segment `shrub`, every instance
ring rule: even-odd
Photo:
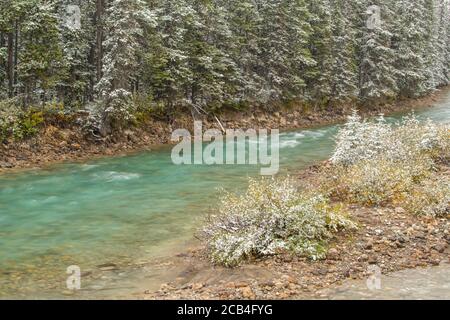
[[[12,100],[5,100],[0,102],[0,137],[1,141],[3,141],[10,137],[13,133],[18,130],[18,125],[21,114],[21,110],[16,106]]]
[[[363,119],[354,111],[352,115],[348,117],[348,120],[344,126],[339,132],[336,138],[336,149],[331,159],[333,164],[346,166],[354,164],[360,161],[369,160],[383,152],[387,146],[384,143],[391,132],[391,128],[387,125],[383,116],[379,117],[376,122],[369,122]]]
[[[89,115],[82,123],[82,129],[89,138],[100,140],[109,135],[115,132],[119,133],[136,122],[136,106],[132,97],[131,93],[123,89],[117,89],[110,93],[103,99],[93,103],[86,107]]]
[[[67,125],[74,124],[77,118],[76,110],[80,110],[82,108],[73,104],[69,106],[61,102],[55,101],[50,101],[45,104],[42,108],[43,113],[45,118],[46,124],[50,124],[58,126],[62,126]]]
[[[439,180],[427,180],[414,188],[412,192],[408,194],[405,203],[405,208],[412,213],[416,214],[436,217],[437,216],[444,216],[450,214],[450,180],[447,175]]]
[[[403,122],[399,126],[392,130],[392,133],[386,143],[392,145],[389,156],[395,159],[404,160],[419,155],[427,155],[435,159],[441,158],[449,156],[450,148],[450,127],[445,124],[439,125],[429,120],[421,123],[413,114],[403,118]],[[397,143],[393,144],[395,140]]]
[[[40,125],[44,122],[44,116],[42,112],[33,108],[25,111],[18,107],[14,100],[7,100],[0,102],[0,140],[3,141],[11,137],[20,140],[35,135],[39,130]]]
[[[331,162],[336,165],[349,166],[362,161],[370,160],[376,158],[381,158],[391,161],[408,161],[410,158],[425,154],[429,155],[435,158],[438,157],[448,156],[450,145],[449,127],[445,125],[440,126],[429,120],[424,123],[420,122],[413,114],[403,118],[402,122],[395,124],[388,125],[382,115],[375,121],[362,120],[355,111],[344,126],[339,132],[336,138],[336,150],[331,158]]]
[[[326,250],[326,241],[336,230],[356,227],[343,212],[342,207],[330,205],[326,198],[319,194],[306,195],[301,193],[290,178],[274,179],[250,180],[248,189],[243,195],[239,195],[223,192],[217,214],[209,216],[206,224],[201,231],[201,236],[206,245],[209,256],[212,262],[230,267],[238,265],[244,260],[254,257],[276,254],[281,251],[286,251],[316,259],[324,257]]]
[[[413,115],[404,118],[402,122],[394,125],[388,125],[381,115],[375,122],[364,121],[354,112],[344,127],[338,132],[336,150],[330,161],[335,165],[326,173],[322,187],[331,195],[350,202],[368,205],[379,205],[397,200],[402,197],[402,194],[411,191],[417,183],[428,177],[436,167],[436,160],[448,157],[449,153],[449,128],[445,125],[438,125],[430,121],[422,123]]]
[[[135,105],[133,101],[131,93],[125,90],[121,89],[117,89],[109,94],[104,111],[104,117],[109,123],[113,129],[117,129],[120,131],[134,122],[136,109]]]
[[[421,180],[429,175],[431,163],[428,157],[417,157],[404,162],[400,166],[396,161],[381,159],[367,160],[348,167],[333,168],[332,174],[327,178],[323,187],[340,200],[372,206],[373,205],[380,205],[395,200],[401,193],[410,191],[416,182]]]
[[[15,134],[15,138],[21,139],[35,135],[39,132],[39,127],[44,121],[44,117],[43,112],[31,109],[23,114],[22,118],[20,120],[20,129]]]

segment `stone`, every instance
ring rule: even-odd
[[[71,296],[75,294],[75,291],[67,290],[66,290],[61,293],[66,296]]]
[[[283,292],[279,294],[279,298],[281,299],[285,299],[289,298],[290,295],[286,292]]]
[[[0,168],[5,168],[10,169],[8,168],[13,168],[13,165],[11,163],[7,162],[0,162]]]
[[[430,259],[430,263],[434,266],[439,266],[440,264],[440,260],[436,259],[432,259],[431,261]]]
[[[76,150],[80,150],[81,148],[80,144],[76,143],[72,143],[71,146],[72,148]]]
[[[254,299],[256,297],[254,293],[251,288],[247,286],[248,287],[244,287],[240,288],[240,291],[244,299]]]
[[[375,256],[370,256],[368,260],[369,264],[377,264],[378,262],[378,258]]]
[[[374,241],[370,240],[365,244],[364,249],[369,250],[371,250],[373,247],[373,242]]]
[[[171,286],[167,283],[165,283],[160,286],[160,291],[165,292],[169,290],[170,288],[171,290]]]
[[[274,287],[275,285],[276,284],[272,281],[267,281],[260,283],[260,286],[263,287]]]
[[[358,259],[359,261],[364,262],[368,261],[369,260],[369,256],[366,254],[362,254]]]
[[[425,233],[421,231],[418,231],[414,234],[415,238],[420,239],[425,239],[426,237]]]
[[[329,249],[329,250],[327,254],[327,258],[331,260],[338,260],[339,258],[339,251],[337,249],[333,248]]]
[[[313,269],[312,274],[317,275],[315,276],[321,275],[323,276],[327,274],[329,272],[324,268],[319,268],[314,270]]]
[[[117,269],[117,265],[116,265],[112,263],[105,263],[107,264],[98,265],[97,268],[98,268],[102,271],[110,271],[115,270]]]
[[[229,288],[232,289],[236,288],[236,286],[234,282],[230,282],[226,284],[225,287],[225,288]]]
[[[395,213],[400,214],[405,214],[406,212],[406,210],[404,208],[400,207],[396,207],[395,209]]]
[[[248,283],[244,282],[237,282],[236,284],[235,282],[235,287],[238,288],[248,287]]]
[[[433,246],[432,249],[433,249],[440,253],[444,253],[445,249],[446,251],[447,245],[445,244],[437,244]]]
[[[297,284],[298,282],[299,281],[295,278],[289,275],[283,275],[281,278],[282,280],[291,284]]]
[[[195,290],[199,290],[203,288],[204,286],[204,284],[200,283],[195,283],[192,285],[192,289]]]

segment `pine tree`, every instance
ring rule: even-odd
[[[94,15],[95,7],[95,3],[93,0],[83,1],[80,7],[80,29],[75,28],[67,22],[68,14],[67,10],[72,1],[66,0],[61,0],[58,4],[58,10],[61,21],[61,46],[63,51],[64,67],[67,70],[58,85],[58,93],[61,99],[67,107],[82,105],[86,103],[90,100],[91,96],[90,88],[93,75],[93,70],[89,60],[91,53],[95,30],[91,17]]]
[[[427,41],[426,50],[424,51],[425,71],[425,86],[427,91],[431,91],[440,86],[448,83],[448,74],[445,74],[445,70],[447,70],[445,58],[447,49],[446,36],[446,29],[445,24],[448,25],[449,21],[445,21],[445,17],[448,16],[448,2],[440,0],[424,0],[425,16],[424,20],[427,25]]]
[[[309,49],[316,63],[309,67],[307,72],[308,98],[311,102],[320,106],[326,106],[331,98],[331,78],[333,60],[332,53],[332,45],[333,39],[332,34],[331,5],[329,0],[315,0],[309,2],[310,22],[312,29],[309,41]]]
[[[305,72],[308,68],[316,63],[313,59],[309,47],[309,40],[312,30],[309,22],[310,16],[305,3],[303,0],[267,0],[260,3],[261,14],[264,20],[261,30],[261,41],[259,45],[261,52],[261,57],[264,67],[262,75],[265,79],[266,84],[265,93],[266,99],[274,101],[285,100],[302,99],[305,95],[306,89]]]
[[[232,95],[236,90],[236,80],[239,76],[239,71],[236,64],[232,59],[229,53],[229,46],[232,45],[231,33],[227,22],[225,18],[226,14],[225,8],[210,0],[192,0],[194,9],[196,13],[192,22],[188,24],[188,31],[185,39],[186,51],[189,57],[188,62],[192,75],[188,90],[188,99],[193,106],[198,106],[203,108],[208,107],[212,109],[218,108],[223,104],[231,101]]]
[[[415,6],[411,6],[410,1],[403,0],[394,2],[394,8],[396,19],[394,19],[393,26],[395,33],[392,40],[396,55],[396,60],[395,65],[397,82],[399,91],[402,96],[411,97],[423,94],[426,90],[425,85],[425,77],[426,67],[424,59],[424,51],[427,46],[427,33],[423,2],[419,0]]]
[[[345,8],[345,0],[332,0],[331,7],[333,20],[332,25],[332,42],[331,46],[332,64],[330,75],[331,97],[332,103],[339,104],[345,103],[355,99],[358,95],[358,77],[356,55],[355,49],[357,45],[356,40],[356,33],[349,17],[349,12],[350,8]]]
[[[252,0],[223,0],[219,2],[226,7],[228,13],[227,19],[232,36],[232,42],[231,53],[233,61],[235,61],[240,71],[241,78],[239,80],[239,86],[235,95],[236,102],[241,103],[255,103],[259,102],[259,94],[264,88],[264,79],[260,76],[259,71],[264,67],[260,60],[260,31],[263,21],[260,15],[257,4]]]
[[[23,7],[24,11],[24,15],[18,25],[20,32],[16,40],[20,51],[17,56],[17,75],[19,90],[25,97],[24,103],[27,104],[39,100],[42,102],[55,98],[56,94],[55,88],[65,72],[63,60],[63,55],[62,48],[59,41],[60,39],[59,18],[57,14],[56,5],[55,1],[36,0],[31,1],[27,1]]]
[[[393,14],[388,4],[389,0],[381,0],[374,3],[380,8],[381,20],[369,29],[367,25],[362,29],[364,30],[360,50],[361,55],[360,70],[360,97],[363,101],[367,101],[375,103],[382,103],[391,100],[395,98],[398,90],[395,77],[396,72],[394,64],[395,58],[395,51],[391,48],[392,28]]]
[[[153,15],[142,0],[111,0],[106,9],[105,30],[105,40],[103,44],[105,54],[103,58],[103,75],[96,87],[104,98],[116,90],[121,89],[131,93],[139,65],[138,57],[140,52],[141,42],[144,36],[144,31],[145,25],[153,25],[155,19]]]
[[[103,118],[129,121],[135,101],[146,101],[139,106],[157,107],[167,115],[172,115],[181,107],[197,111],[233,107],[242,109],[257,105],[270,107],[292,101],[300,101],[323,107],[336,107],[346,103],[380,104],[402,97],[414,97],[425,94],[450,82],[450,5],[448,0],[352,0],[90,0],[73,2],[69,0],[2,0],[0,4],[0,99],[19,97],[24,106],[41,104],[51,100],[64,103],[69,109],[83,108],[96,98]],[[81,29],[70,28],[63,22],[68,4],[79,4],[81,11]],[[373,28],[367,26],[368,10],[373,5],[380,7],[381,23]]]
[[[174,107],[186,105],[186,92],[193,75],[188,63],[189,58],[185,39],[187,36],[189,24],[194,22],[197,17],[195,12],[186,0],[166,0],[162,1],[157,1],[152,8],[156,15],[156,27],[147,34],[147,46],[143,57],[144,65],[142,78],[145,83],[145,94],[149,95],[155,100],[162,103],[167,111],[171,113]]]

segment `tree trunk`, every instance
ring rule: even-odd
[[[7,63],[7,69],[8,89],[8,95],[11,99],[14,95],[14,34],[10,31],[7,36],[7,50],[8,54]]]
[[[96,66],[96,62],[95,57],[96,46],[95,44],[91,44],[89,56],[88,62],[89,60],[89,90],[88,90],[86,99],[89,101],[93,101],[94,99],[94,88],[96,81],[96,75],[93,71],[93,67]],[[94,18],[94,24],[95,22],[95,16]]]
[[[18,82],[17,63],[18,65],[18,53],[19,35],[19,27],[17,19],[15,22],[15,32],[14,51],[14,68],[13,72],[14,74],[14,85],[16,86]]]
[[[1,73],[0,76],[0,88],[2,88],[4,83],[5,78],[6,80],[6,69],[7,71],[6,63],[4,63],[3,60],[0,64],[0,69],[1,69],[5,70],[5,73]],[[0,48],[6,47],[5,46],[5,36],[3,32],[0,32]]]
[[[96,50],[97,54],[96,65],[97,83],[101,79],[103,74],[102,70],[103,64],[102,66],[103,52],[103,37],[104,37],[103,22],[104,4],[105,0],[96,0],[96,14],[95,18],[96,28]]]

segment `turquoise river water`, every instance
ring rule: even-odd
[[[83,270],[94,270],[100,265],[113,263],[121,268],[134,265],[138,260],[165,257],[175,252],[191,241],[203,215],[214,205],[218,186],[231,190],[240,190],[245,187],[248,176],[258,176],[259,168],[251,166],[225,165],[210,166],[202,165],[177,166],[172,163],[170,155],[171,147],[167,146],[128,156],[107,158],[81,163],[64,163],[37,170],[28,170],[0,175],[0,298],[16,298],[59,297],[66,287],[66,267],[77,264]],[[338,126],[326,126],[313,129],[282,133],[280,139],[280,165],[282,173],[303,168],[318,161],[327,159],[333,150],[333,138],[337,131]],[[421,117],[441,121],[450,121],[450,93],[431,107],[418,112]],[[95,297],[95,285],[92,290],[84,298]]]

